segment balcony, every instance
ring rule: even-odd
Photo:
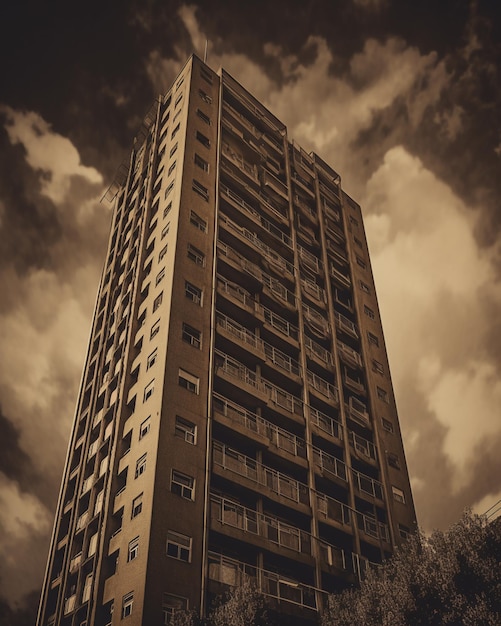
[[[333,365],[331,353],[322,346],[314,341],[312,339],[305,335],[304,340],[304,345],[306,353],[309,358],[318,362],[324,367],[328,369],[332,369]]]
[[[365,386],[363,382],[360,378],[352,378],[346,369],[343,376],[343,381],[346,386],[352,391],[360,395],[366,395],[366,390]]]
[[[341,265],[346,266],[349,264],[348,258],[343,246],[331,240],[327,239],[326,246],[330,256],[332,256],[334,261]]]
[[[70,573],[74,573],[80,566],[82,562],[82,552],[80,552],[74,556],[70,561],[69,565],[69,569]]]
[[[302,307],[304,319],[310,329],[317,335],[321,336],[325,338],[329,336],[330,332],[329,322],[318,312],[313,308],[304,303],[303,303]]]
[[[312,254],[305,248],[299,245],[298,244],[298,249],[299,259],[302,265],[303,265],[309,270],[313,272],[319,274],[322,270],[322,264],[320,260]]]
[[[223,294],[231,300],[238,303],[238,305],[254,315],[256,308],[256,303],[249,292],[244,289],[237,284],[230,281],[219,275],[217,277],[217,289],[218,293]]]
[[[338,329],[355,338],[358,338],[358,333],[356,325],[350,320],[339,312],[335,312],[335,318],[336,326]]]
[[[342,288],[347,288],[348,290],[351,286],[351,279],[349,274],[345,274],[339,270],[333,265],[331,265],[330,270],[330,274],[335,283]]]
[[[283,199],[288,200],[288,190],[286,185],[275,176],[266,170],[263,174],[263,184],[273,190],[277,194],[283,198]]]
[[[345,531],[348,530],[346,527],[351,531],[352,510],[345,504],[330,497],[323,493],[317,492],[316,495],[316,501],[318,514],[319,518],[332,521],[343,526]]]
[[[355,350],[348,345],[338,339],[337,346],[340,359],[345,362],[354,367],[362,367],[362,359],[360,354]]]
[[[261,493],[269,492],[300,505],[309,506],[309,491],[308,486],[285,474],[262,464],[247,456],[221,443],[213,441],[213,464],[225,471],[232,472],[248,480],[254,484],[254,489]]]
[[[279,369],[285,372],[298,380],[301,375],[301,367],[297,361],[268,343],[264,341],[264,347],[266,358],[268,363],[271,363]]]
[[[356,489],[361,493],[368,495],[376,499],[380,500],[384,500],[383,493],[383,488],[382,484],[378,481],[352,468],[352,473]]]
[[[315,391],[322,396],[332,402],[336,404],[339,402],[338,390],[335,386],[311,371],[307,369],[307,378],[309,385],[309,389]]]
[[[297,194],[294,194],[294,204],[297,209],[299,209],[300,213],[314,224],[317,225],[318,223],[318,217],[316,211],[304,200]]]
[[[370,441],[359,435],[353,432],[349,432],[349,441],[350,445],[355,451],[358,455],[366,459],[373,461],[377,461],[377,453],[375,445]]]
[[[300,176],[297,172],[293,172],[292,177],[293,182],[311,197],[311,198],[315,198],[315,192],[310,185],[313,183]]]
[[[256,373],[245,366],[235,359],[221,352],[215,351],[215,372],[218,377],[228,381],[239,388],[242,391],[246,391],[252,395],[256,395],[266,401],[267,395],[263,383],[258,377]]]
[[[299,416],[302,418],[304,417],[302,401],[296,397],[266,380],[263,380],[264,386],[268,395],[268,403],[275,410],[283,409],[288,413]]]
[[[258,171],[256,165],[250,163],[244,160],[243,156],[234,150],[227,142],[223,141],[221,147],[222,155],[228,159],[232,163],[254,183],[259,185]]]
[[[262,305],[258,305],[258,310],[262,315],[266,325],[267,324],[282,335],[288,338],[292,339],[296,342],[298,341],[299,333],[298,328],[274,312]]]
[[[293,292],[285,287],[279,280],[262,272],[262,281],[264,288],[264,292],[281,304],[292,310],[296,309],[296,298]]]
[[[348,403],[345,403],[345,409],[349,418],[365,427],[370,427],[370,417],[367,411],[366,405],[355,397],[351,396]]]
[[[255,583],[260,592],[277,600],[315,611],[319,610],[318,597],[327,598],[327,594],[320,590],[274,572],[267,571],[237,560],[229,558],[221,554],[209,552],[209,579],[221,583],[231,586],[239,586],[249,580]]]
[[[324,305],[326,301],[324,289],[319,286],[316,282],[309,280],[305,278],[301,278],[301,286],[304,294],[318,302],[320,305]]]
[[[234,267],[257,280],[259,283],[263,283],[263,274],[260,268],[255,264],[249,261],[233,249],[222,242],[218,240],[217,248],[218,254],[218,258],[224,258],[225,261],[229,261]]]
[[[330,417],[318,410],[312,407],[309,407],[310,411],[310,421],[317,426],[320,430],[337,439],[342,440],[342,424],[338,421]]]
[[[265,359],[265,346],[263,340],[258,337],[242,325],[219,312],[216,312],[216,324],[219,333],[228,337],[240,344],[244,344],[257,356]]]
[[[389,543],[390,541],[389,530],[387,525],[379,521],[373,516],[356,512],[357,528],[368,536],[379,541],[380,540]]]
[[[347,481],[347,473],[346,464],[342,461],[320,449],[313,446],[313,462],[323,475],[331,475],[343,481]]]
[[[79,532],[81,530],[86,526],[87,522],[89,519],[89,511],[87,510],[78,517],[76,523],[75,532]]]
[[[245,538],[248,542],[247,533],[255,535],[282,548],[288,549],[300,554],[311,556],[311,550],[312,544],[311,535],[303,530],[286,523],[271,515],[260,513],[252,509],[247,508],[231,500],[211,493],[210,498],[210,513],[211,521],[241,530],[246,534]]]
[[[289,453],[297,457],[306,458],[306,445],[304,440],[292,433],[279,427],[219,394],[213,393],[214,411],[225,417],[231,422],[239,425],[249,432],[250,435],[257,435],[261,437],[266,441],[267,445],[274,445],[279,449]]]
[[[76,604],[76,594],[74,594],[69,597],[65,598],[63,610],[64,615],[67,615],[75,610]]]

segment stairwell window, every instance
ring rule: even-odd
[[[178,376],[178,384],[185,389],[195,394],[199,395],[199,388],[200,382],[199,378],[180,368],[179,367]]]
[[[142,493],[135,498],[134,499],[132,503],[132,509],[131,518],[134,518],[140,514],[142,510],[143,499],[143,495]]]
[[[364,314],[368,316],[370,319],[375,320],[375,314],[373,310],[369,307],[366,305],[364,305]]]
[[[199,131],[196,131],[196,138],[204,147],[209,148],[210,148],[210,140],[204,134]]]
[[[134,595],[132,591],[123,596],[122,601],[122,612],[121,614],[122,618],[127,618],[132,614],[133,606],[133,599]]]
[[[196,153],[195,152],[194,159],[194,164],[205,172],[209,172],[209,165],[207,161],[206,161]]]
[[[201,332],[187,323],[183,323],[182,328],[182,340],[187,343],[196,348],[199,349],[201,348],[201,336],[202,336]]]
[[[392,490],[393,496],[395,501],[405,504],[405,495],[403,491],[395,486],[392,485]]]
[[[198,181],[195,179],[193,179],[192,184],[192,190],[200,196],[206,201],[210,200],[209,199],[209,192],[207,188]]]
[[[367,333],[369,344],[374,345],[377,347],[379,347],[379,341],[378,337],[369,331]]]
[[[197,108],[197,110],[196,112],[198,117],[208,125],[211,125],[211,120],[209,116],[204,113],[201,109]]]
[[[187,250],[187,255],[189,259],[195,263],[200,266],[205,266],[205,256],[202,252],[192,245],[193,244],[188,243]]]
[[[154,380],[153,380],[144,388],[143,402],[145,402],[153,395],[154,389]]]
[[[374,359],[372,361],[372,370],[382,375],[384,375],[384,369],[382,364],[378,361]]]
[[[383,389],[378,386],[377,389],[377,394],[378,398],[386,403],[389,403],[389,397],[387,391]]]
[[[163,296],[163,292],[156,297],[153,303],[153,312],[157,311],[160,306],[162,302]]]
[[[171,492],[185,499],[194,500],[195,492],[195,479],[176,470],[172,470],[171,481]]]
[[[195,212],[191,209],[190,216],[190,223],[201,231],[201,232],[206,233],[207,231],[207,222],[202,218]]]
[[[147,455],[146,453],[143,455],[138,459],[136,463],[135,476],[136,479],[144,473],[146,469],[146,463]]]
[[[389,433],[393,433],[394,432],[394,428],[392,422],[385,418],[381,418],[382,424],[384,430]]]
[[[182,439],[188,443],[196,446],[196,435],[197,429],[196,425],[189,421],[179,416],[176,416],[175,425],[175,436]]]
[[[177,532],[169,530],[167,534],[167,548],[166,550],[167,556],[186,562],[191,562],[192,538]]]
[[[199,288],[187,281],[185,281],[185,296],[189,299],[196,304],[200,306],[202,305],[202,299],[203,291]]]
[[[212,85],[213,83],[213,78],[211,74],[206,70],[203,68],[200,69],[200,74],[203,80]]]

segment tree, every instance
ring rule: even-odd
[[[259,592],[255,584],[251,581],[247,580],[240,586],[233,588],[222,597],[220,602],[211,612],[209,618],[209,626],[268,626],[268,620],[265,605],[265,600],[263,594]]]
[[[501,520],[489,524],[486,519],[468,511],[447,532],[435,531],[428,537],[421,533],[411,536],[389,561],[378,568],[372,568],[358,590],[350,590],[329,598],[328,605],[321,619],[322,626],[439,626],[447,624],[454,626],[499,626],[501,622]]]

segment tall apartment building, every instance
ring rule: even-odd
[[[286,127],[222,69],[217,74],[193,55],[167,94],[156,102],[144,122],[121,180],[115,182],[113,220],[57,511],[38,620],[40,626],[162,625],[181,607],[206,613],[214,597],[250,577],[291,624],[315,621],[328,593],[357,582],[369,564],[383,561],[416,525],[414,510],[360,207],[342,190],[339,175],[316,154],[307,154],[288,138]]]

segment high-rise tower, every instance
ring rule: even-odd
[[[223,70],[216,74],[193,55],[167,94],[155,103],[135,141],[128,167],[110,192],[114,203],[113,221],[60,496],[39,613],[38,625],[90,626],[167,624],[173,611],[185,607],[206,613],[214,596],[250,576],[268,597],[272,608],[288,614],[291,623],[318,615],[327,593],[338,590],[362,577],[368,564],[384,560],[415,526],[415,516],[360,207],[342,191],[339,175],[315,154],[308,154],[288,139],[286,127]]]

